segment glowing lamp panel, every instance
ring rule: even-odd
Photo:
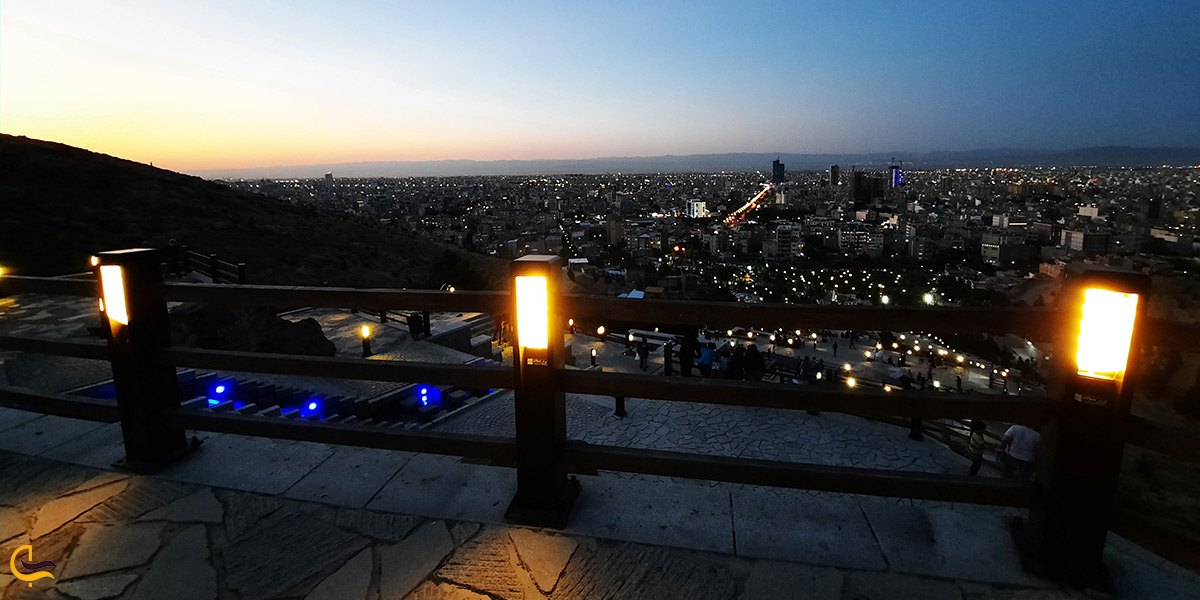
[[[1077,355],[1077,371],[1080,376],[1116,381],[1125,371],[1132,338],[1138,295],[1099,289],[1087,289],[1084,296]]]
[[[547,281],[544,276],[520,276],[515,278],[516,283],[518,339],[522,347],[533,349],[548,349],[548,315],[549,311],[548,302]]]
[[[105,265],[100,267],[102,289],[108,316],[112,320],[125,325],[129,325],[129,320],[126,306],[122,267],[115,265]]]

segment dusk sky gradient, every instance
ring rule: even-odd
[[[1200,1],[853,2],[427,2],[102,1],[6,0],[0,6],[0,131],[71,144],[180,171],[283,165],[394,160],[575,158],[740,152],[834,153],[1019,148],[1057,149],[1101,145],[1200,146]]]

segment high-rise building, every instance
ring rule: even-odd
[[[324,183],[326,189],[333,189],[334,185],[334,180],[332,172],[328,172],[325,174]]]
[[[778,158],[772,162],[772,183],[777,184],[781,183],[785,181],[785,166]]]
[[[831,166],[829,170],[830,178],[830,185],[835,187],[840,185],[840,166],[835,164]]]
[[[894,188],[903,185],[903,171],[899,165],[891,165],[889,169],[890,175],[890,187]]]
[[[698,199],[693,199],[689,201],[688,208],[688,216],[692,218],[705,218],[709,216],[706,206],[706,201]]]

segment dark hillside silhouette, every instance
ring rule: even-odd
[[[199,252],[219,254],[223,260],[248,264],[251,283],[375,287],[438,287],[448,275],[441,263],[453,258],[453,284],[460,289],[499,289],[508,270],[505,262],[411,236],[376,222],[344,213],[291,205],[265,196],[233,190],[221,184],[65,145],[3,134],[0,149],[0,263],[13,274],[54,275],[87,270],[87,256],[99,251],[136,247],[147,241],[160,248],[173,238]]]

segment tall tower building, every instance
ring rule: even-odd
[[[325,175],[324,181],[325,189],[332,190],[334,186],[334,180],[332,172],[327,172]]]
[[[835,187],[840,185],[840,166],[835,164],[831,166],[829,170],[830,176],[830,185]]]
[[[785,166],[778,158],[772,162],[772,183],[777,184],[781,183],[785,181]]]

